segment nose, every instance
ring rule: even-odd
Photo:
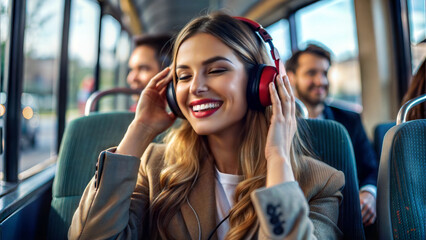
[[[204,92],[208,91],[208,88],[206,84],[206,78],[201,74],[195,74],[193,77],[190,87],[190,93],[194,94],[195,95],[199,95]]]

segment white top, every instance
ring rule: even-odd
[[[216,224],[219,224],[223,219],[227,217],[231,208],[234,204],[234,197],[235,189],[239,182],[243,180],[243,176],[222,173],[215,167],[216,173],[215,187],[216,205],[217,212],[216,217]],[[217,230],[217,235],[219,240],[224,239],[226,234],[229,230],[229,219],[228,219],[222,223]]]

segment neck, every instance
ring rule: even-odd
[[[209,147],[214,157],[216,166],[220,172],[230,174],[238,175],[239,173],[238,153],[237,149],[239,148],[240,142],[239,138],[240,134],[240,129],[236,129],[233,131],[226,131],[220,134],[210,135],[208,137],[208,141]]]
[[[306,106],[308,110],[309,114],[309,118],[317,118],[323,112],[324,108],[324,104],[322,103],[316,105],[312,105],[308,104],[305,103]]]

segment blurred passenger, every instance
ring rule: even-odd
[[[325,119],[330,119],[341,123],[347,130],[351,139],[355,154],[358,178],[360,189],[359,193],[363,222],[366,226],[373,224],[376,218],[376,201],[378,165],[377,158],[363,127],[360,115],[356,113],[329,106],[325,102],[328,94],[329,84],[327,75],[331,62],[330,53],[321,47],[311,44],[306,49],[294,53],[292,57],[286,62],[286,69],[291,83],[295,91],[295,95],[307,106],[310,118]]]
[[[79,112],[82,116],[84,113],[86,102],[88,99],[90,95],[94,90],[94,79],[91,75],[84,77],[85,78],[81,81],[79,89],[77,95],[77,97]]]
[[[134,37],[134,45],[135,47],[129,59],[128,64],[130,71],[127,77],[127,82],[132,89],[138,89],[143,90],[147,85],[150,79],[152,78],[163,69],[171,64],[171,53],[172,39],[170,35],[166,34],[156,35],[150,34]],[[134,96],[133,98],[136,103],[140,96]],[[136,104],[130,109],[135,111]]]
[[[342,197],[340,190],[344,184],[344,174],[323,163],[303,154],[304,144],[297,131],[294,98],[288,78],[280,75],[273,69],[265,84],[267,100],[272,100],[272,106],[258,108],[247,101],[255,100],[246,96],[248,86],[255,86],[256,78],[253,67],[270,62],[268,52],[258,36],[245,20],[239,20],[223,14],[214,14],[193,19],[178,35],[174,48],[173,67],[165,69],[151,80],[143,92],[137,107],[135,117],[118,147],[101,153],[96,174],[87,187],[73,218],[69,233],[69,239],[103,239],[107,238],[130,239],[244,239],[337,239],[342,235],[337,226],[339,203]],[[167,137],[165,145],[150,144],[154,137],[172,125],[177,117],[172,113],[167,113],[164,93],[170,81],[176,94],[176,101],[182,115],[182,122],[179,128],[172,128]]]
[[[425,58],[417,71],[417,72],[413,77],[410,86],[405,95],[402,101],[402,105],[406,103],[408,101],[412,99],[421,95],[426,94],[426,58]],[[407,121],[409,120],[422,119],[426,119],[426,102],[424,102],[414,107],[409,113],[407,117]]]

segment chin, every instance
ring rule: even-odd
[[[197,135],[209,135],[214,133],[215,131],[211,127],[201,126],[193,126],[192,125],[193,129]]]

